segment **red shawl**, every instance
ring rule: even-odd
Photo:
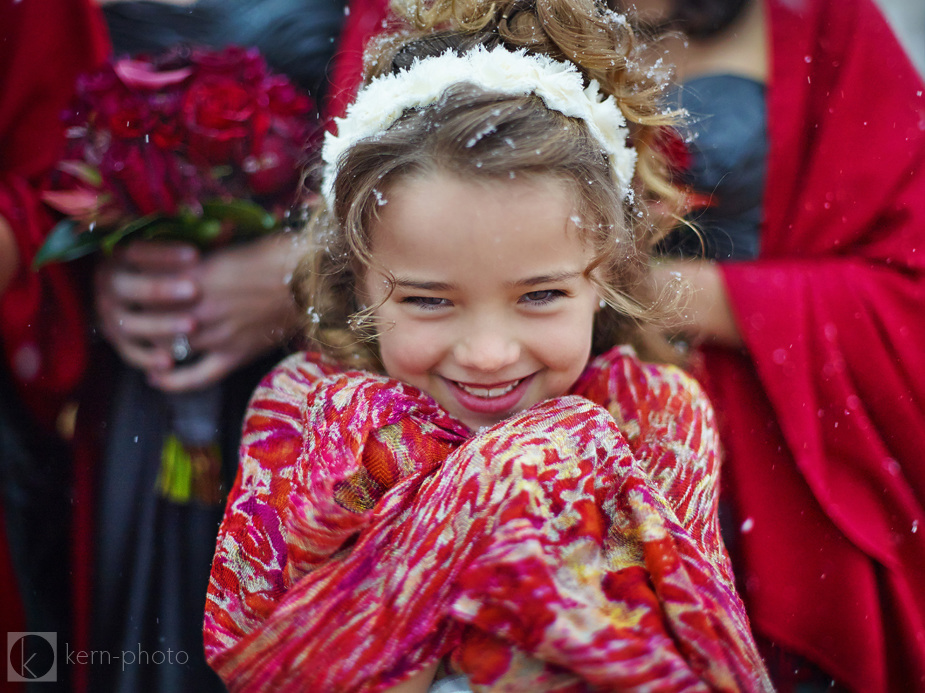
[[[25,406],[40,426],[52,430],[61,407],[74,393],[86,366],[85,325],[78,286],[69,266],[51,266],[35,274],[29,264],[56,219],[38,199],[43,178],[58,161],[65,145],[59,114],[72,98],[76,75],[99,64],[108,52],[108,41],[99,11],[90,0],[0,0],[0,205],[0,215],[11,225],[19,255],[19,270],[0,298],[0,346],[3,358],[2,367],[8,370]],[[4,575],[0,609],[6,618],[23,619],[6,548],[5,532],[0,530],[0,575]],[[9,622],[10,630],[23,629]]]
[[[768,109],[770,147],[761,255],[757,261],[723,266],[724,277],[748,355],[707,349],[705,368],[729,455],[724,479],[741,521],[741,563],[737,568],[756,631],[817,663],[840,682],[865,693],[925,687],[925,371],[925,88],[871,0],[768,0],[771,58]]]
[[[363,59],[365,47],[370,38],[386,29],[389,13],[388,7],[389,3],[385,0],[351,0],[347,7],[347,15],[338,46],[337,57],[332,71],[331,86],[325,106],[326,116],[330,118],[343,116],[349,103],[353,101],[361,82],[364,64]]]
[[[205,643],[207,658],[232,690],[374,692],[394,685],[447,654],[475,685],[525,693],[542,690],[757,691],[771,690],[736,593],[716,522],[718,447],[710,404],[697,385],[678,370],[641,364],[631,350],[618,348],[592,362],[569,396],[546,401],[474,435],[446,414],[429,396],[391,379],[358,372],[340,374],[301,353],[287,359],[268,376],[255,393],[245,421],[240,468],[219,535],[206,606]]]
[[[64,149],[64,131],[59,117],[73,96],[76,76],[105,60],[109,47],[101,14],[91,0],[0,0],[0,26],[4,35],[0,45],[0,213],[12,227],[20,257],[19,271],[0,299],[0,330],[5,368],[9,369],[25,404],[40,423],[51,429],[62,403],[72,395],[86,364],[85,317],[80,301],[81,293],[68,265],[56,265],[34,273],[29,264],[57,218],[40,202],[39,193],[43,178],[58,161]]]

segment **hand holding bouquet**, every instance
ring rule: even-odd
[[[281,227],[296,195],[304,154],[315,149],[321,134],[312,101],[282,76],[271,73],[256,49],[227,48],[222,50],[180,49],[149,58],[119,60],[79,79],[77,100],[66,115],[68,148],[44,200],[68,217],[54,228],[34,264],[71,260],[99,249],[109,252],[120,242],[137,239],[183,241],[207,250],[265,234]],[[202,389],[161,394],[170,412],[170,430],[163,440],[157,488],[168,501],[221,504],[225,489],[216,439],[224,396],[221,382]],[[193,369],[189,336],[182,331],[174,336],[171,349],[175,362]],[[204,363],[215,355],[204,354]]]

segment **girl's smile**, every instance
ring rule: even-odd
[[[514,179],[462,179],[450,173],[440,172],[401,179],[385,194],[372,235],[372,254],[378,267],[364,276],[364,300],[374,305],[381,359],[388,374],[430,394],[453,415],[474,429],[495,423],[538,402],[566,393],[585,367],[590,355],[593,322],[598,303],[597,292],[586,271],[593,255],[576,228],[575,198],[569,185],[549,176]]]
[[[523,395],[532,376],[505,383],[497,383],[489,385],[481,385],[465,384],[453,381],[448,381],[456,390],[454,394],[461,405],[472,412],[488,415],[513,411]]]

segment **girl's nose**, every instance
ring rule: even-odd
[[[517,362],[521,352],[519,342],[513,335],[506,334],[501,330],[487,326],[485,328],[472,331],[462,336],[457,343],[454,349],[454,355],[459,364],[470,369],[487,372],[496,372]]]

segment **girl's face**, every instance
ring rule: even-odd
[[[377,263],[394,278],[394,291],[375,312],[381,358],[387,374],[427,392],[450,413],[473,429],[494,424],[514,413],[567,392],[585,367],[590,355],[593,321],[600,297],[585,273],[593,255],[572,220],[577,213],[574,196],[567,185],[551,177],[526,180],[464,180],[447,173],[399,180],[380,202],[380,220],[372,230],[372,252]],[[364,300],[374,306],[388,294],[389,285],[384,273],[371,269],[363,279]]]

